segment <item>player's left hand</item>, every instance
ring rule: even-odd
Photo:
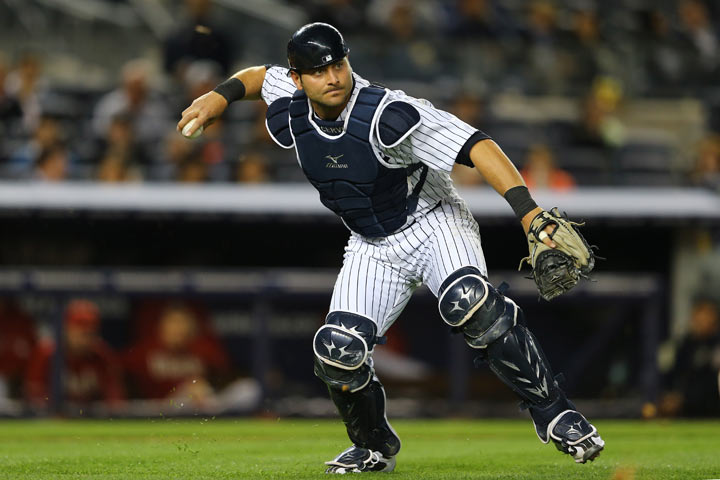
[[[521,221],[524,230],[527,237],[529,233],[533,219],[537,217],[540,213],[544,211],[542,208],[538,207],[537,208],[528,213]],[[557,244],[553,241],[551,235],[553,232],[555,227],[554,224],[549,224],[543,230],[546,235],[542,235],[542,242],[547,246],[551,248],[556,248]]]
[[[523,224],[526,229],[530,254],[521,263],[528,261],[533,269],[533,277],[538,287],[540,295],[547,300],[554,298],[574,287],[582,276],[586,277],[594,267],[594,253],[577,228],[583,224],[571,221],[555,208],[548,212],[540,209],[529,222],[524,219]]]

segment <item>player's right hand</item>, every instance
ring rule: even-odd
[[[193,119],[197,119],[196,123],[190,131],[186,132],[186,136],[190,136],[201,126],[206,127],[214,122],[224,111],[227,107],[228,103],[226,99],[221,95],[213,91],[210,91],[194,100],[190,106],[182,112],[182,117],[177,126],[177,130],[181,133],[184,126]]]

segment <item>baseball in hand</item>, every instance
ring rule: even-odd
[[[194,139],[200,136],[203,132],[204,128],[202,125],[191,135],[189,134],[190,130],[194,127],[197,119],[193,118],[183,127],[182,131],[182,135],[190,139]]]

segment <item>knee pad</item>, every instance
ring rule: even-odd
[[[474,267],[464,267],[452,273],[445,281],[440,288],[439,301],[440,314],[446,323],[461,330],[465,336],[466,341],[472,348],[485,348],[503,335],[510,329],[518,323],[518,318],[522,313],[518,306],[511,300],[505,297],[484,279],[478,269]]]
[[[315,374],[325,382],[329,387],[337,390],[354,392],[364,388],[373,376],[372,368],[367,360],[377,342],[377,327],[370,319],[353,313],[338,311],[334,311],[329,314],[324,325],[316,332],[313,342],[313,348],[315,356]]]
[[[441,316],[446,323],[453,327],[461,327],[470,319],[475,311],[483,305],[487,298],[489,292],[488,285],[477,268],[473,267],[463,267],[450,275],[440,287],[438,305]]]

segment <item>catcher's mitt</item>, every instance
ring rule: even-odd
[[[524,262],[530,263],[533,269],[532,276],[537,285],[541,297],[546,300],[550,300],[573,288],[578,282],[580,277],[587,277],[594,266],[595,258],[592,249],[577,228],[584,224],[570,221],[566,215],[560,213],[557,207],[549,211],[542,211],[532,220],[528,235],[528,244],[530,255],[521,261],[520,268]],[[556,248],[547,247],[542,240],[549,236],[556,245]],[[543,230],[549,225],[554,225],[552,233],[548,233]]]

